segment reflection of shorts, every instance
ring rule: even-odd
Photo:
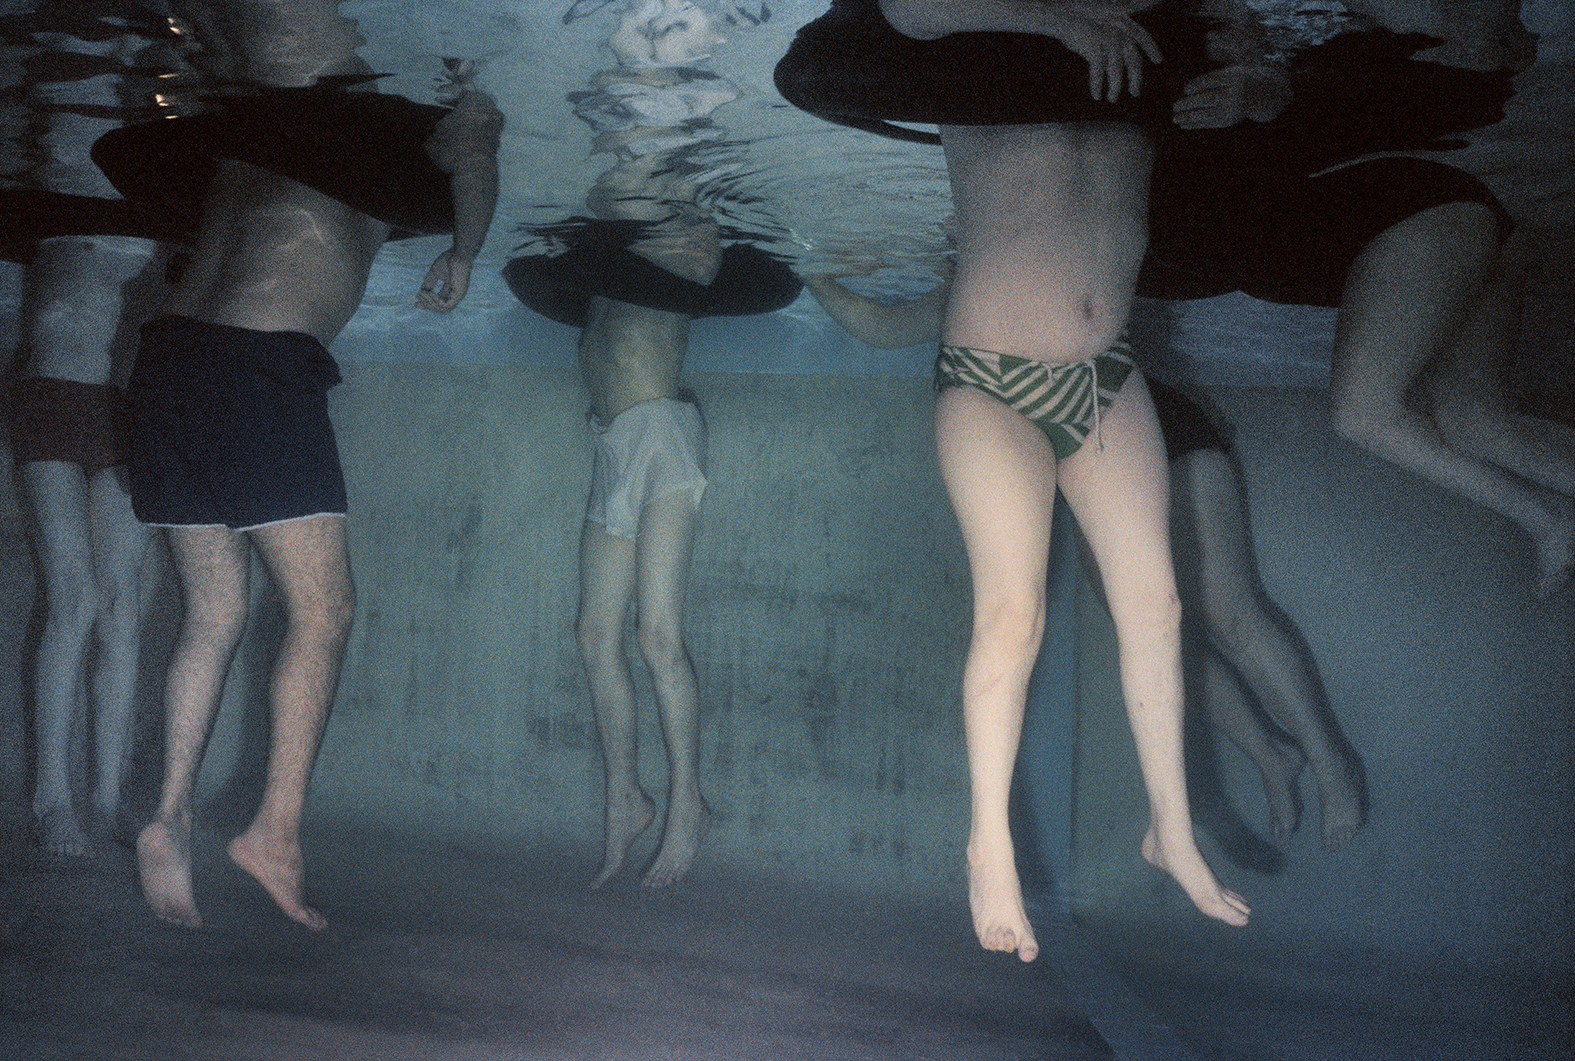
[[[300,332],[258,331],[176,317],[162,317],[146,324],[130,383],[132,453],[130,483],[134,512],[142,522],[162,526],[227,526],[238,531],[315,515],[344,514],[347,508],[343,477],[326,404],[327,390],[341,379],[335,361],[314,337]]]
[[[976,349],[942,345],[936,361],[936,391],[957,387],[973,387],[999,400],[1045,431],[1057,459],[1064,459],[1077,452],[1090,432],[1097,432],[1101,411],[1113,402],[1134,365],[1124,340],[1118,340],[1109,350],[1089,360],[1054,364]]]
[[[590,426],[596,454],[586,520],[604,525],[609,535],[631,539],[637,537],[641,513],[647,503],[673,493],[688,493],[692,505],[697,509],[707,484],[705,475],[706,431],[700,412],[694,402],[665,398],[642,401],[618,414],[609,425],[592,416]]]
[[[126,463],[129,458],[128,427],[125,394],[115,386],[46,377],[28,377],[17,381],[11,393],[11,430],[16,463],[59,461],[78,464],[89,477],[107,468]]]

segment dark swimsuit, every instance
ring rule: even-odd
[[[119,191],[184,231],[194,230],[219,158],[235,159],[297,181],[394,227],[393,238],[453,232],[454,220],[450,180],[427,155],[424,146],[449,109],[416,103],[401,96],[324,85],[301,88],[265,88],[220,102],[213,112],[123,127],[105,134],[94,145],[92,157]]]

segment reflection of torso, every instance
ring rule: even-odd
[[[358,308],[375,254],[389,235],[389,226],[296,181],[238,161],[221,159],[204,210],[193,261],[166,309],[171,313],[221,324],[267,331],[301,331],[328,345]]]
[[[580,335],[579,358],[582,374],[592,395],[594,413],[604,423],[609,423],[627,408],[644,400],[675,396],[689,337],[690,318],[685,315],[633,305],[594,295],[590,300],[588,320]]]

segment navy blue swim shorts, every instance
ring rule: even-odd
[[[243,530],[318,515],[347,513],[344,479],[326,401],[328,390],[341,379],[336,362],[315,338],[305,333],[259,331],[166,315],[145,325],[128,389],[131,411],[130,489],[136,518],[156,526],[223,526]]]

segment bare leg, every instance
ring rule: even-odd
[[[1103,447],[1092,440],[1059,464],[1060,486],[1098,562],[1118,639],[1122,685],[1151,811],[1150,825],[1141,848],[1147,861],[1172,875],[1201,912],[1232,925],[1245,925],[1249,911],[1242,898],[1219,884],[1196,845],[1188,803],[1182,743],[1182,679],[1180,649],[1180,611],[1170,553],[1168,518],[1168,476],[1154,408],[1140,374],[1133,372],[1103,418]]]
[[[1456,203],[1430,208],[1388,229],[1365,248],[1348,276],[1336,338],[1332,391],[1336,429],[1344,436],[1377,455],[1505,516],[1530,534],[1537,551],[1536,595],[1546,597],[1560,590],[1575,572],[1575,500],[1535,487],[1474,456],[1449,448],[1429,419],[1406,405],[1407,391],[1430,361],[1439,355],[1465,320],[1467,308],[1481,291],[1496,250],[1496,225],[1486,208],[1476,203]]]
[[[972,573],[974,606],[973,631],[963,677],[963,705],[972,808],[968,850],[969,897],[976,933],[984,949],[1016,953],[1023,962],[1037,957],[1037,941],[1024,909],[1008,818],[1008,797],[1019,743],[1028,683],[1044,631],[1045,577],[1057,468],[1049,442],[1039,429],[1001,403],[975,390],[949,389],[938,395],[934,419],[940,470],[960,526]]]
[[[68,775],[70,732],[89,640],[98,606],[87,507],[87,486],[80,466],[58,461],[24,463],[21,470],[38,529],[37,542],[46,608],[45,625],[36,655],[34,695],[37,760],[33,811],[44,848],[52,854],[77,858],[86,852],[86,839],[77,820]]]
[[[92,682],[96,715],[97,774],[93,804],[100,827],[112,827],[118,817],[121,785],[128,754],[141,644],[140,636],[143,608],[143,572],[153,536],[151,529],[139,523],[132,512],[122,468],[109,468],[97,474],[90,483],[97,580],[101,596],[97,634],[97,655]]]
[[[1575,497],[1575,427],[1514,412],[1503,391],[1502,375],[1518,344],[1525,278],[1531,262],[1523,234],[1516,232],[1506,241],[1479,296],[1471,302],[1466,318],[1431,369],[1427,381],[1434,419],[1446,443],[1455,451],[1471,453],[1541,487]]]
[[[1207,712],[1211,724],[1235,744],[1253,763],[1260,775],[1268,807],[1270,837],[1276,845],[1284,845],[1298,826],[1301,808],[1297,780],[1307,760],[1305,755],[1294,741],[1272,731],[1262,723],[1244,698],[1235,676],[1213,649],[1206,649],[1202,667],[1202,682],[1197,698]]]
[[[699,704],[696,678],[683,638],[682,615],[698,512],[686,495],[672,495],[649,502],[642,514],[638,543],[639,583],[639,644],[652,678],[669,764],[668,799],[661,846],[642,883],[654,887],[670,885],[686,875],[710,826],[710,812],[701,794],[698,775]]]
[[[350,572],[345,517],[327,516],[289,521],[249,532],[283,597],[289,622],[272,677],[270,696],[273,720],[267,779],[258,812],[247,829],[228,845],[229,857],[263,886],[287,916],[314,931],[327,926],[323,916],[304,902],[304,864],[299,840],[307,790],[335,692],[355,610],[355,593]]]
[[[637,718],[633,684],[623,643],[624,625],[637,579],[636,541],[607,534],[604,525],[587,520],[581,533],[581,596],[577,635],[585,666],[603,752],[605,777],[605,838],[603,867],[591,886],[597,889],[620,870],[631,843],[654,820],[656,806],[640,786],[637,768]]]
[[[1360,763],[1338,728],[1301,637],[1267,597],[1259,576],[1249,530],[1244,494],[1234,462],[1223,452],[1208,450],[1191,453],[1172,464],[1178,567],[1186,572],[1179,580],[1213,647],[1243,681],[1255,699],[1304,751],[1316,777],[1320,798],[1322,840],[1330,849],[1349,841],[1365,821],[1365,795]]]
[[[183,592],[184,612],[180,634],[166,675],[165,774],[157,816],[138,836],[137,848],[142,886],[148,903],[161,918],[190,927],[201,925],[192,894],[190,851],[193,788],[227,673],[245,625],[248,602],[249,550],[245,536],[222,527],[171,528],[167,536]]]

